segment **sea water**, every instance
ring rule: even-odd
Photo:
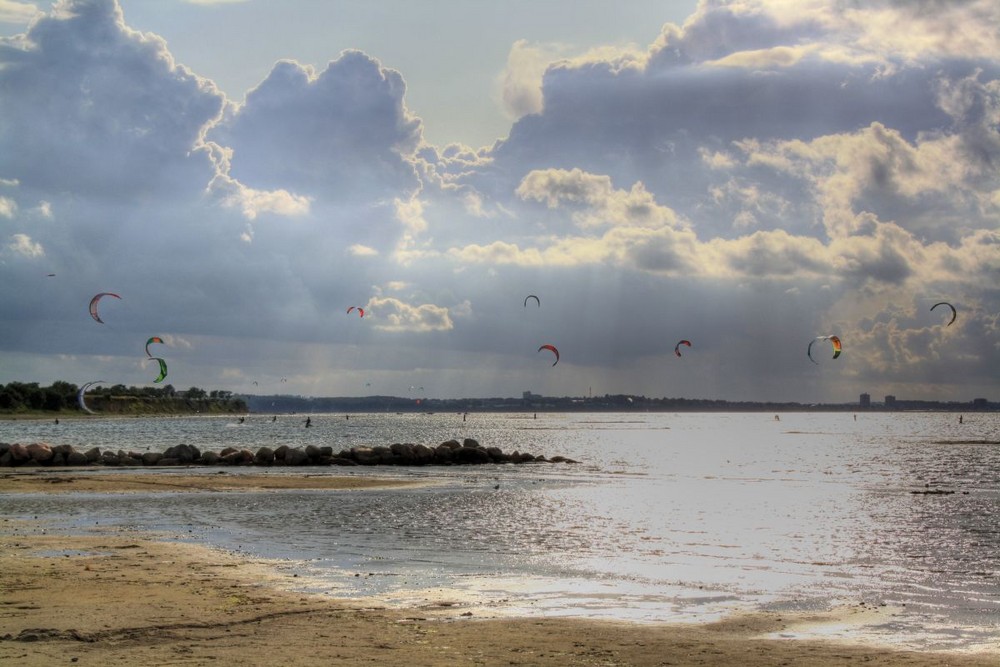
[[[751,610],[820,611],[846,607],[885,610],[873,623],[827,627],[827,634],[920,649],[1000,649],[1000,415],[939,413],[764,413],[439,414],[314,414],[307,429],[304,415],[232,417],[138,418],[0,422],[0,440],[149,451],[185,442],[202,448],[326,445],[341,448],[402,442],[429,444],[472,436],[485,446],[575,459],[579,463],[402,468],[269,468],[266,475],[376,475],[423,482],[410,488],[357,491],[7,495],[3,501],[6,515],[44,518],[54,530],[109,529],[154,531],[275,561],[312,592],[405,605],[452,601],[482,615],[567,615],[644,622],[698,622]],[[226,468],[227,475],[263,471]],[[184,471],[217,474],[216,468]]]

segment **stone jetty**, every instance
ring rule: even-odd
[[[365,466],[388,465],[406,466],[546,463],[576,463],[571,459],[561,456],[548,458],[518,451],[506,453],[495,447],[485,447],[473,439],[467,438],[462,441],[450,440],[435,446],[397,443],[385,446],[363,446],[335,451],[331,446],[279,447],[262,447],[254,451],[229,447],[218,451],[202,451],[197,447],[186,444],[175,445],[162,452],[111,451],[95,447],[82,452],[70,445],[51,445],[44,443],[17,444],[0,443],[0,467],[33,466],[329,466]]]

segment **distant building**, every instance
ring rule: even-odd
[[[896,397],[893,395],[886,395],[884,398],[884,404],[886,408],[896,408]]]
[[[522,399],[527,402],[541,400],[544,396],[534,394],[530,391],[524,391],[522,394]]]
[[[871,397],[869,393],[862,393],[860,396],[860,408],[871,408]]]
[[[988,402],[986,398],[974,398],[973,401],[973,409],[986,409],[988,406]]]

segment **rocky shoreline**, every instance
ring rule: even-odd
[[[95,447],[81,452],[71,445],[0,443],[0,467],[37,466],[185,466],[194,465],[217,466],[360,466],[394,465],[399,466],[546,463],[577,463],[563,456],[547,457],[516,451],[508,454],[495,447],[484,447],[474,439],[467,438],[462,441],[449,440],[435,446],[396,443],[387,446],[355,447],[335,452],[333,447],[309,445],[305,447],[262,447],[255,451],[230,447],[218,451],[201,451],[198,447],[186,444],[175,445],[162,452],[111,451]]]

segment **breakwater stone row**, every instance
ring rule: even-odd
[[[450,440],[435,446],[416,444],[394,444],[386,446],[354,447],[335,452],[333,447],[309,445],[305,447],[262,447],[255,451],[230,447],[218,451],[202,451],[197,447],[185,443],[173,446],[162,452],[110,451],[96,447],[80,452],[71,445],[51,445],[44,443],[18,444],[0,443],[0,468],[26,465],[47,466],[176,466],[195,465],[218,466],[287,466],[330,465],[353,466],[396,465],[409,466],[432,465],[466,465],[500,463],[576,463],[571,459],[561,456],[548,458],[517,451],[508,454],[495,447],[483,447],[475,439],[467,438],[462,441]]]

